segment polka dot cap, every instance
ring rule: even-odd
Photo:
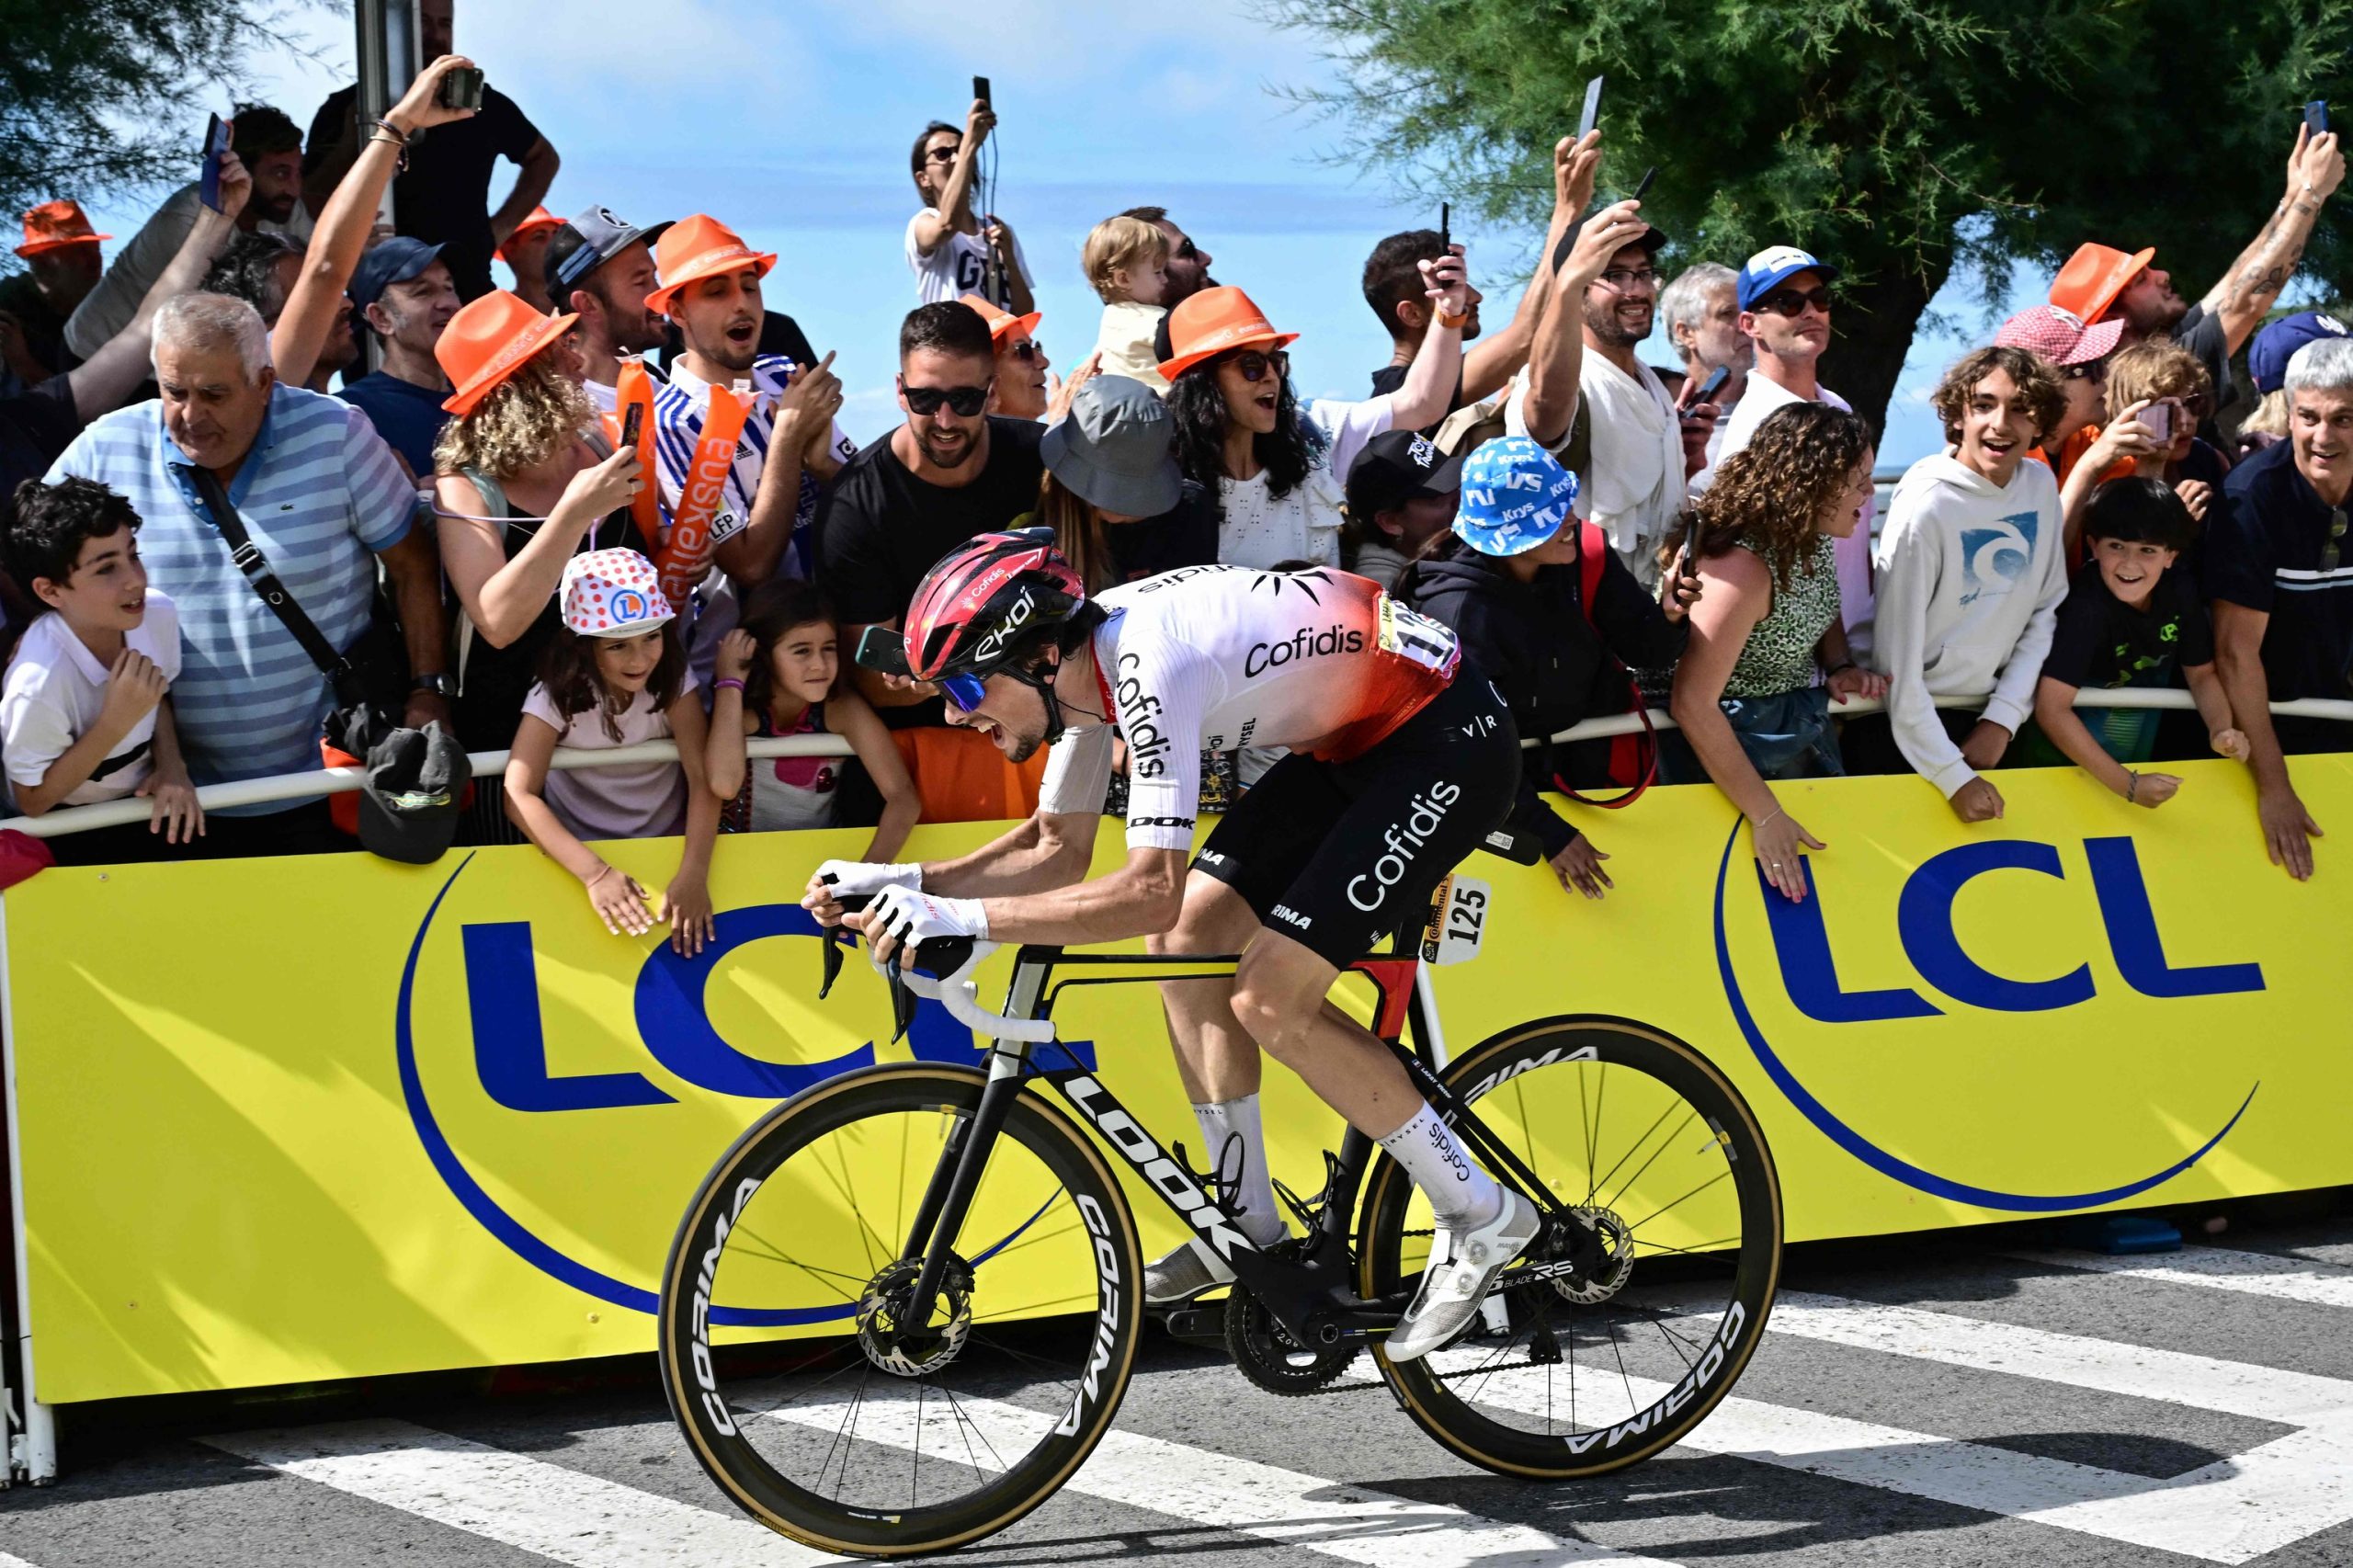
[[[635,636],[671,620],[676,613],[660,587],[655,566],[641,553],[628,549],[607,549],[576,555],[565,567],[559,594],[565,626],[580,636],[606,638]]]

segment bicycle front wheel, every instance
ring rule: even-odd
[[[1412,1417],[1437,1439],[1476,1464],[1502,1473],[1547,1478],[1594,1476],[1660,1452],[1697,1426],[1731,1388],[1760,1339],[1778,1278],[1782,1233],[1779,1182],[1760,1128],[1731,1082],[1692,1047],[1638,1022],[1598,1017],[1538,1020],[1492,1038],[1451,1064],[1443,1079],[1541,1186],[1516,1182],[1557,1216],[1566,1210],[1602,1238],[1609,1261],[1591,1275],[1564,1277],[1558,1259],[1527,1254],[1501,1276],[1471,1335],[1419,1360],[1379,1365]],[[1436,1245],[1429,1207],[1398,1165],[1385,1158],[1376,1165],[1362,1212],[1358,1288],[1369,1298],[1412,1290]]]
[[[920,1214],[936,1208],[980,1102],[984,1079],[977,1070],[916,1062],[848,1074],[802,1093],[756,1125],[720,1160],[690,1204],[665,1267],[658,1328],[665,1391],[699,1462],[738,1506],[782,1534],[827,1551],[886,1557],[958,1546],[1006,1527],[1054,1493],[1108,1430],[1127,1384],[1141,1322],[1141,1263],[1132,1215],[1097,1150],[1067,1118],[1029,1092],[1019,1095],[993,1144],[930,1311],[918,1320],[908,1299],[923,1257],[909,1245]]]

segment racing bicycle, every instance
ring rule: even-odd
[[[1444,1447],[1494,1472],[1548,1481],[1599,1475],[1656,1454],[1688,1433],[1725,1396],[1760,1340],[1779,1271],[1782,1219],[1778,1178],[1760,1127],[1734,1086],[1701,1053],[1657,1028],[1605,1015],[1535,1017],[1449,1058],[1424,960],[1406,937],[1349,966],[1375,989],[1374,1031],[1493,1176],[1540,1205],[1544,1229],[1494,1286],[1467,1335],[1419,1360],[1391,1364],[1381,1346],[1411,1300],[1434,1242],[1430,1210],[1401,1167],[1353,1128],[1324,1157],[1324,1187],[1309,1196],[1278,1186],[1295,1229],[1290,1239],[1259,1250],[1233,1229],[1215,1178],[1128,1112],[1096,1067],[1056,1042],[1053,1007],[1071,988],[1231,975],[1233,956],[1127,955],[1020,948],[1001,1016],[981,1008],[971,973],[987,945],[930,942],[888,972],[901,1031],[925,994],[991,1043],[972,1064],[922,1061],[880,1064],[815,1085],[766,1114],[728,1148],[692,1198],[665,1266],[657,1326],[665,1390],[696,1458],[725,1494],[757,1520],[810,1547],[874,1557],[927,1552],[975,1541],[1018,1520],[1066,1483],[1115,1421],[1144,1324],[1140,1237],[1126,1187],[1159,1199],[1237,1275],[1224,1300],[1181,1310],[1190,1327],[1218,1330],[1238,1369],[1259,1389],[1297,1396],[1386,1385],[1407,1415]],[[1477,886],[1454,878],[1438,890],[1431,932],[1476,921]],[[1381,1381],[1341,1381],[1368,1352]],[[844,949],[827,937],[824,995]]]

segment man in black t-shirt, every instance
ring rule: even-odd
[[[2313,858],[2307,836],[2318,831],[2291,787],[2285,751],[2353,751],[2353,725],[2269,715],[2268,700],[2353,696],[2353,540],[2347,537],[2353,495],[2353,339],[2326,338],[2307,345],[2290,360],[2284,383],[2290,404],[2290,438],[2255,454],[2233,469],[2207,515],[2202,583],[2212,610],[2218,665],[2237,722],[2250,738],[2261,822],[2272,859],[2301,880],[2311,876]]]
[[[906,422],[849,460],[835,477],[815,517],[817,578],[835,606],[847,647],[854,649],[868,625],[896,626],[924,574],[950,549],[981,533],[1014,528],[1037,505],[1042,473],[1041,425],[983,414],[995,362],[987,324],[961,301],[942,301],[920,307],[906,316],[900,336],[898,400]],[[892,728],[944,723],[936,688],[892,685],[872,671],[858,668],[859,688]]]
[[[485,85],[480,112],[470,119],[435,127],[410,139],[404,171],[393,180],[394,226],[397,233],[438,245],[462,301],[469,301],[494,288],[490,267],[494,253],[544,199],[561,162],[556,152],[510,97]],[[315,216],[357,156],[362,130],[356,123],[357,86],[331,95],[313,119],[302,166],[306,199]],[[427,63],[452,52],[452,0],[420,0],[421,54]],[[501,156],[519,166],[516,184],[494,212],[487,202],[494,165]]]

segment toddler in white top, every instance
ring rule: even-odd
[[[1167,239],[1157,225],[1131,217],[1116,216],[1100,222],[1090,233],[1083,247],[1082,264],[1089,282],[1106,304],[1097,347],[1099,372],[1132,377],[1164,394],[1169,385],[1158,369],[1159,356],[1154,351],[1154,332],[1165,312]]]

